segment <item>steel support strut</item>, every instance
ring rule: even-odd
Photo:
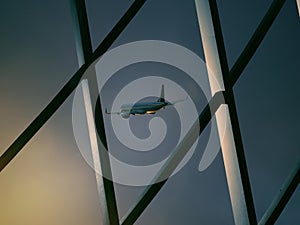
[[[242,141],[234,97],[232,87],[230,83],[229,71],[225,49],[218,12],[217,5],[215,0],[196,0],[196,4],[200,27],[203,46],[212,94],[213,94],[220,90],[225,90],[226,107],[216,113],[216,117],[224,163],[227,180],[233,213],[234,219],[236,225],[243,225],[247,224],[252,225],[257,224],[254,205],[251,190]]]
[[[107,150],[107,145],[105,131],[103,124],[103,116],[99,117],[102,132],[100,133],[101,137],[97,138],[96,132],[94,114],[95,116],[95,104],[91,103],[96,103],[99,93],[97,85],[95,69],[90,67],[88,76],[86,75],[81,85],[84,103],[84,107],[87,117],[87,121],[91,150],[95,172],[98,193],[100,202],[102,225],[119,225],[119,220],[117,207],[113,182],[97,173],[96,171],[106,171],[108,177],[111,177],[111,170],[109,157],[105,157],[105,153]],[[91,61],[92,52],[92,48],[85,2],[84,0],[70,0],[71,10],[73,18],[73,22],[77,53],[79,66]],[[102,141],[101,145],[97,144]]]
[[[279,193],[275,197],[273,201],[267,210],[258,224],[261,225],[273,225],[276,221],[282,212],[292,195],[295,191],[300,182],[300,159],[292,172],[290,174],[280,189]]]

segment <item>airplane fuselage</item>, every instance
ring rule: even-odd
[[[139,114],[153,114],[157,111],[166,106],[169,105],[169,102],[139,102],[141,103],[129,104],[123,104],[120,108],[121,112],[121,116],[122,115],[126,117],[127,114],[129,116],[130,114],[134,115]]]
[[[159,110],[164,107],[167,106],[174,106],[175,104],[185,100],[180,100],[173,102],[172,103],[165,100],[164,87],[162,84],[160,96],[157,100],[158,101],[145,102],[141,102],[128,104],[124,104],[120,107],[120,111],[118,112],[108,112],[107,108],[106,110],[105,108],[105,113],[108,114],[114,114],[121,115],[123,119],[127,119],[132,115],[154,114]]]

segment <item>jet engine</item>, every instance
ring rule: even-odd
[[[121,115],[123,119],[127,119],[131,116],[130,115],[129,113],[124,113],[124,112],[119,115]]]

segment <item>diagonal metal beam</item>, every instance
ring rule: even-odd
[[[279,13],[283,6],[286,0],[274,0],[268,10],[264,17],[255,31],[251,38],[242,52],[233,66],[230,71],[230,85],[233,86],[236,82],[247,65],[255,53],[264,38],[269,30],[275,19]]]
[[[300,160],[299,160],[295,168],[288,177],[280,189],[280,191],[274,199],[273,201],[267,210],[258,224],[259,225],[273,225],[276,221],[282,212],[289,200],[299,184],[300,180]]]
[[[88,66],[86,64],[81,67],[65,85],[61,90],[42,111],[18,137],[8,148],[0,157],[0,173],[30,140],[37,132],[47,121],[56,111],[64,102],[67,98],[77,86],[81,78]]]
[[[21,150],[27,143],[48,120],[64,102],[68,97],[72,93],[79,83],[84,73],[91,63],[106,52],[120,34],[126,27],[139,10],[142,7],[146,0],[136,0],[130,7],[128,10],[110,32],[94,52],[91,57],[91,61],[81,66],[80,68],[64,86],[58,93],[42,111],[30,124],[12,144],[8,148],[0,157],[0,172],[6,167]]]
[[[191,128],[171,154],[169,158],[157,174],[151,183],[153,185],[149,185],[141,195],[139,200],[137,202],[129,211],[122,220],[121,225],[132,225],[138,218],[146,208],[152,200],[160,190],[174,171],[194,143],[204,130],[217,110],[221,104],[224,104],[223,92],[217,92],[212,98],[201,113],[198,118],[193,124]]]

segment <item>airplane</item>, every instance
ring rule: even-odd
[[[172,103],[165,100],[164,95],[164,84],[163,86],[162,84],[160,97],[156,101],[148,102],[143,102],[127,104],[123,104],[120,108],[120,112],[108,112],[106,107],[105,112],[107,114],[114,114],[121,115],[123,119],[127,119],[132,115],[154,114],[161,109],[166,107],[167,106],[174,106],[175,104],[186,100],[187,98],[182,100],[178,100]]]

